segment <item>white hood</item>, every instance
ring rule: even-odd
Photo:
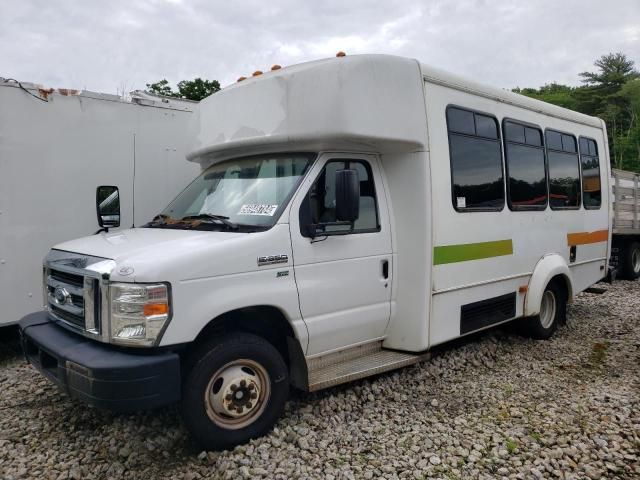
[[[111,275],[111,280],[148,282],[192,279],[251,271],[257,269],[256,256],[261,255],[268,255],[273,252],[265,246],[274,243],[288,245],[288,225],[277,225],[265,232],[247,233],[184,230],[153,228],[138,228],[80,238],[57,245],[55,249],[115,260],[116,266]]]

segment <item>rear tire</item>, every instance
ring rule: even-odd
[[[192,367],[185,374],[181,407],[185,425],[200,446],[207,450],[228,449],[264,434],[270,430],[282,413],[289,393],[288,369],[282,357],[275,347],[261,337],[244,333],[230,333],[200,347],[186,363]]]
[[[523,334],[531,338],[545,340],[550,338],[555,332],[560,324],[566,322],[566,295],[563,289],[557,283],[553,281],[548,284],[543,293],[540,309],[540,314],[535,316],[524,319],[521,323],[521,330]]]
[[[632,241],[621,247],[620,263],[621,267],[621,278],[628,280],[634,280],[640,277],[640,242]]]

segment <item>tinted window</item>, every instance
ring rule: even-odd
[[[578,155],[553,151],[548,151],[549,177],[549,190],[550,204],[552,208],[575,208],[579,207],[580,201],[580,174],[577,156]]]
[[[354,231],[373,230],[378,229],[377,207],[374,183],[370,165],[364,161],[344,160],[331,160],[326,165],[319,177],[311,188],[309,195],[309,201],[312,213],[312,222],[316,224],[336,222],[335,195],[336,171],[347,168],[357,170],[360,185],[360,211],[359,216],[354,225]],[[351,229],[347,226],[329,226],[325,229],[332,232]]]
[[[525,129],[522,125],[512,122],[505,122],[504,126],[504,130],[505,140],[520,143],[525,143]]]
[[[496,121],[491,117],[475,114],[476,128],[476,134],[479,136],[495,139],[498,139],[497,125]]]
[[[543,147],[542,138],[542,132],[537,129],[529,127],[525,127],[525,131],[526,143],[529,145],[538,146]]]
[[[547,148],[555,150],[562,151],[562,137],[560,133],[552,131],[547,131],[546,136]]]
[[[500,145],[498,141],[483,139],[476,137],[452,135],[450,137],[450,149],[453,189],[453,205],[457,210],[474,209],[501,209],[504,204],[503,179]]]
[[[601,195],[600,168],[599,159],[597,155],[597,146],[595,140],[580,137],[580,145],[582,176],[583,204],[586,209],[596,209],[600,207],[602,198]]]
[[[450,131],[475,135],[475,130],[474,117],[473,113],[460,109],[450,108],[447,112],[448,127]]]
[[[508,179],[508,191],[509,207],[513,210],[545,209],[547,204],[547,181],[545,167],[545,158],[544,149],[540,146],[536,146],[535,142],[541,142],[541,130],[521,125],[511,121],[505,121],[504,125],[505,131],[505,142],[506,164]],[[521,132],[522,135],[510,135],[509,132]]]
[[[567,135],[562,135],[562,150],[568,152],[577,152],[575,139],[573,136]]]

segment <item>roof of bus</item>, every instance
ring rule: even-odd
[[[535,111],[542,114],[548,115],[591,126],[598,128],[602,128],[602,122],[599,118],[594,117],[538,100],[507,90],[480,83],[465,77],[461,76],[421,63],[420,65],[424,79],[429,82],[460,90],[490,98],[509,104]]]
[[[381,152],[385,149],[400,148],[415,150],[423,148],[427,144],[424,102],[415,100],[424,96],[424,82],[442,85],[566,120],[600,128],[604,124],[598,119],[501,89],[481,84],[420,63],[414,59],[389,55],[369,54],[325,59],[293,65],[247,78],[223,89],[200,103],[200,131],[189,159],[205,162],[250,149],[281,148],[285,145],[289,148],[356,148]]]

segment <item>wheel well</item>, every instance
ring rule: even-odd
[[[217,336],[232,332],[244,332],[253,334],[261,337],[273,345],[282,356],[289,369],[291,383],[298,388],[306,389],[308,385],[306,363],[301,345],[297,339],[291,325],[283,313],[276,307],[265,305],[242,308],[227,312],[210,321],[197,336],[194,342],[197,346]]]
[[[567,303],[571,303],[573,300],[573,292],[571,284],[569,280],[565,274],[561,274],[553,277],[549,282],[549,284],[553,283],[561,289],[565,296]]]

